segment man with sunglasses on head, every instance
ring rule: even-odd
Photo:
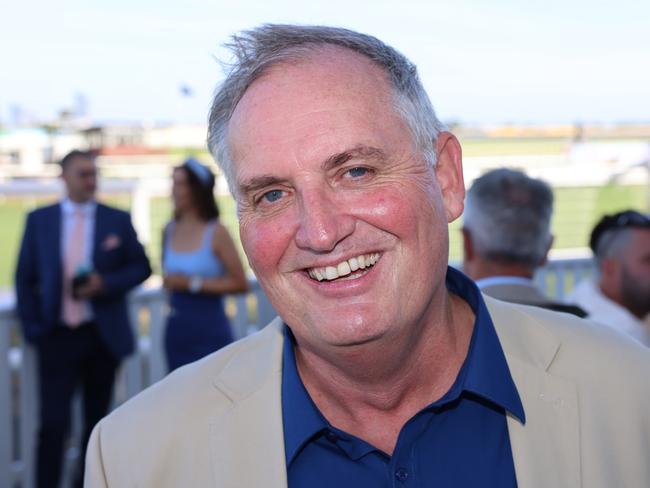
[[[71,401],[77,386],[81,387],[84,422],[76,486],[81,486],[85,448],[92,428],[108,412],[115,375],[120,360],[133,351],[134,341],[128,318],[126,296],[131,289],[145,280],[151,273],[149,263],[127,213],[96,202],[97,170],[94,153],[74,149],[61,160],[62,176],[67,195],[61,202],[35,210],[28,215],[15,277],[18,314],[25,339],[36,347],[39,382],[39,422],[36,458],[36,487],[58,487],[61,476],[65,442],[70,426]]]
[[[592,231],[589,244],[593,252],[597,267],[596,281],[586,280],[580,283],[571,295],[571,299],[589,312],[589,319],[602,323],[629,335],[650,348],[650,217],[633,210],[626,211],[604,216],[597,224]]]

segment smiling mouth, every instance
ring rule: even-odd
[[[351,278],[362,275],[360,272],[368,269],[376,264],[380,257],[380,253],[371,253],[357,256],[341,262],[334,266],[330,266],[314,268],[308,268],[307,272],[312,279],[319,281],[331,281],[348,276]]]

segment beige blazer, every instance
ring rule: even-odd
[[[650,351],[629,339],[583,320],[537,308],[510,304],[485,297],[526,413],[526,425],[508,417],[508,426],[519,488],[602,487],[649,487],[650,479]],[[119,488],[210,487],[237,488],[284,488],[287,484],[282,425],[281,392],[282,324],[278,318],[260,332],[176,372],[128,402],[99,423],[90,440],[87,457],[86,486]]]

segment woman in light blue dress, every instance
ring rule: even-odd
[[[246,292],[247,284],[241,261],[231,237],[218,219],[219,214],[214,197],[214,176],[209,169],[191,157],[174,169],[172,192],[174,207],[174,219],[165,226],[163,238],[163,260],[164,286],[169,292],[170,309],[165,334],[165,349],[168,365],[170,371],[201,358],[230,343],[233,338],[228,318],[225,314],[222,299],[222,294]]]

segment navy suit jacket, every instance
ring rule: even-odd
[[[128,213],[98,203],[96,207],[92,267],[103,278],[104,288],[103,293],[90,301],[94,317],[100,336],[113,355],[119,359],[131,353],[134,348],[134,339],[128,316],[127,303],[127,293],[151,275],[151,269],[143,248],[139,242]],[[17,310],[24,336],[29,342],[38,344],[52,328],[61,326],[62,286],[63,274],[61,244],[61,225],[62,211],[60,203],[35,210],[28,215],[23,239],[19,255],[15,279],[17,302]]]

